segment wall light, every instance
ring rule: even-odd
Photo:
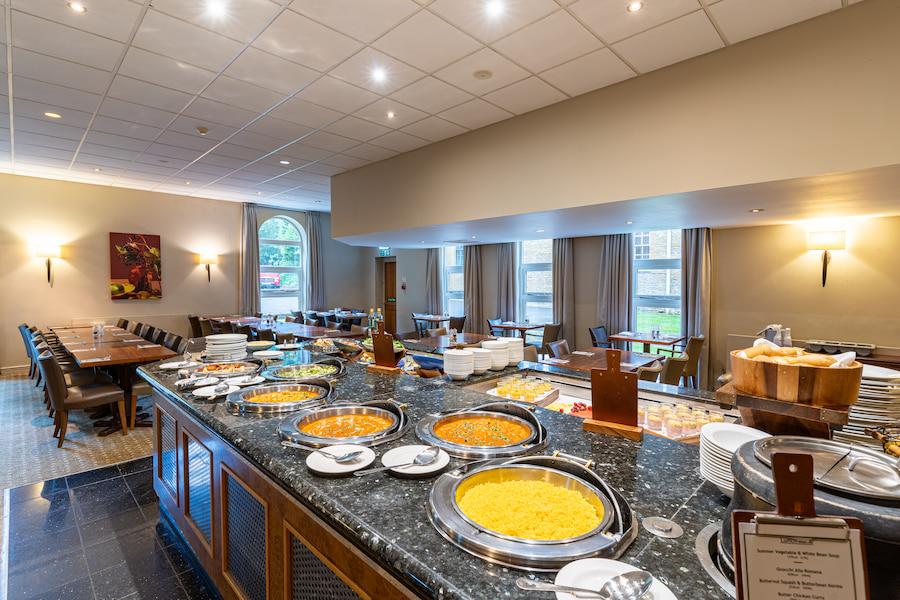
[[[41,258],[45,259],[48,284],[52,287],[52,258],[61,258],[61,247],[57,245],[39,245],[34,247],[34,256],[37,258]]]
[[[208,281],[211,281],[211,265],[217,264],[218,260],[217,255],[211,254],[204,254],[199,256],[199,262],[204,265],[208,276]]]
[[[846,247],[846,231],[809,231],[807,234],[807,248],[811,251],[823,251],[822,260],[822,287],[825,287],[827,278],[827,271],[831,256],[830,251],[835,250],[844,250]]]

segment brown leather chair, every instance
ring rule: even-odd
[[[254,340],[254,333],[252,328],[248,325],[240,325],[235,328],[235,333],[246,335],[248,342]]]
[[[548,352],[552,357],[557,358],[570,353],[570,352],[567,340],[557,340],[559,341],[554,341],[547,344],[549,352]]]
[[[304,322],[305,325],[315,327],[319,326],[319,324],[318,320],[314,319],[306,318]]]
[[[36,378],[39,374],[36,358],[33,352],[32,346],[30,341],[31,337],[31,333],[27,324],[23,323],[17,326],[21,336],[25,347],[26,353],[29,359],[29,375],[32,379]]]
[[[591,337],[593,347],[606,348],[612,348],[612,344],[608,337],[608,334],[605,326],[602,325],[588,329]]]
[[[340,329],[340,323],[336,321],[328,320],[325,321],[325,326],[330,329]]]
[[[58,447],[62,447],[67,429],[69,411],[87,409],[105,405],[116,404],[122,425],[122,434],[127,436],[127,427],[124,394],[121,388],[111,383],[91,383],[67,387],[63,373],[51,352],[47,351],[39,355],[39,367],[46,382],[47,392],[50,399],[51,405],[55,412],[55,426],[54,437],[58,437]]]
[[[675,356],[666,358],[660,375],[659,382],[668,385],[678,386],[685,366],[689,359],[684,355],[681,356]]]
[[[663,365],[660,361],[656,361],[648,366],[638,368],[637,375],[639,380],[650,381],[656,382],[663,369]]]
[[[447,335],[447,329],[444,327],[440,327],[438,328],[428,329],[426,330],[428,337],[438,337],[442,336]]]
[[[368,328],[361,325],[357,325],[353,324],[355,325],[351,325],[350,334],[359,334],[368,335]]]
[[[143,325],[142,323],[137,321],[134,321],[129,323],[128,331],[134,334],[138,335],[140,330]]]
[[[700,358],[705,340],[705,336],[691,336],[685,347],[684,352],[687,358],[682,375],[685,386],[699,388],[699,378]]]
[[[462,332],[465,324],[466,316],[462,316],[460,317],[450,317],[448,328],[450,329],[454,329],[458,332]]]
[[[159,333],[160,329],[153,326],[150,326],[146,333],[142,337],[149,342],[156,343],[155,340]]]
[[[538,362],[538,354],[536,346],[528,345],[524,347],[523,357],[523,361]]]
[[[123,318],[119,318],[116,325],[118,327],[121,329],[127,329],[129,324],[128,320]]]
[[[540,345],[541,353],[551,355],[550,347],[550,343],[559,340],[562,325],[558,324],[545,324],[543,328]]]
[[[276,341],[275,332],[271,329],[258,329],[257,332],[257,336],[259,340],[272,341]]]
[[[200,323],[200,317],[195,315],[188,315],[188,319],[190,324],[191,332],[191,337],[196,338],[203,337],[203,334]]]
[[[162,345],[167,348],[171,350],[176,351],[182,341],[182,336],[168,332],[166,332],[162,341]]]
[[[140,337],[147,339],[150,330],[154,328],[147,324],[141,324],[137,334]]]
[[[290,343],[297,338],[293,333],[276,333],[275,338],[276,344],[283,344]]]
[[[195,337],[203,337],[211,335],[214,333],[210,319],[200,319],[201,335]]]

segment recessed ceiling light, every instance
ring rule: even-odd
[[[396,115],[394,111],[388,111],[387,114],[387,118],[390,119],[394,119]]]
[[[227,2],[224,0],[206,0],[206,10],[209,15],[217,18],[221,18],[227,15]]]
[[[382,83],[386,81],[387,75],[385,68],[377,67],[372,70],[371,75],[372,80],[377,83]]]
[[[747,212],[754,213],[760,213],[764,211],[766,209],[760,208],[755,208],[751,209]]]
[[[475,79],[484,80],[490,79],[493,75],[492,71],[485,69],[481,69],[483,70],[478,70],[473,73],[473,76]]]
[[[257,191],[257,194],[258,196],[263,194],[262,193],[261,191]]]
[[[536,233],[542,233],[546,230],[542,229],[538,229],[537,228]]]
[[[191,185],[191,181],[185,181],[185,185]]]
[[[418,243],[423,244],[426,242],[423,240],[422,240]]]
[[[87,9],[82,2],[76,1],[70,1],[66,3],[70,9],[74,12],[79,14],[83,14],[87,12]]]
[[[43,116],[54,119],[61,119],[62,115],[58,113],[54,112],[45,112]]]
[[[476,239],[476,237],[477,236],[473,235],[472,234],[471,239]]]
[[[290,161],[286,160],[281,160],[280,159],[279,164],[284,165],[289,165],[291,164]]]
[[[99,168],[96,168],[92,169],[96,172],[101,172],[102,170],[102,169],[98,167]]]
[[[505,11],[505,3],[501,0],[490,0],[484,4],[484,10],[486,14],[489,18],[495,19],[501,16]]]
[[[207,134],[209,130],[207,127],[202,126],[198,126],[196,129],[199,135],[203,136],[207,135]]]
[[[634,13],[640,11],[643,7],[643,2],[639,0],[629,2],[626,6],[627,12]]]
[[[628,225],[632,225],[633,223],[633,221],[630,221],[630,220],[625,223]]]

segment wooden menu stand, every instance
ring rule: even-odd
[[[372,332],[373,347],[373,351],[375,358],[375,363],[367,366],[367,371],[385,374],[395,375],[399,374],[403,371],[396,366],[397,362],[397,358],[394,351],[392,335],[384,332],[384,321],[378,322],[378,330]]]
[[[637,425],[637,374],[620,370],[621,350],[606,350],[606,369],[591,369],[592,417],[584,420],[582,428],[586,431],[623,437],[635,441],[641,441],[643,436],[643,428]]]

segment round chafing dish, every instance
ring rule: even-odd
[[[323,360],[310,363],[282,364],[269,367],[260,374],[267,379],[272,381],[287,382],[300,382],[340,377],[344,372],[344,363],[336,359],[323,359]],[[301,369],[307,367],[331,367],[335,370],[327,374],[320,374],[316,375],[312,374],[299,376],[290,374],[291,370]]]
[[[499,459],[473,467],[465,466],[442,475],[432,487],[427,504],[428,515],[433,525],[444,538],[467,552],[494,563],[530,571],[554,571],[574,560],[593,557],[618,558],[638,535],[634,516],[626,502],[589,469],[567,459],[545,456],[510,459]],[[533,540],[518,538],[487,530],[467,517],[460,508],[458,502],[471,488],[482,483],[507,481],[512,480],[528,480],[543,481],[577,491],[603,515],[600,525],[577,537],[555,540]]]
[[[317,447],[339,444],[354,444],[366,446],[372,446],[394,440],[403,435],[407,423],[405,415],[399,408],[388,403],[372,403],[368,404],[336,404],[302,411],[282,421],[279,431],[281,438],[301,445]],[[349,437],[331,437],[311,435],[302,431],[304,425],[329,417],[354,414],[379,416],[387,419],[391,422],[385,429],[371,434]]]
[[[233,413],[277,413],[290,412],[320,406],[326,402],[331,390],[326,386],[307,383],[301,384],[287,384],[260,386],[251,387],[233,392],[226,397],[226,408]],[[317,395],[306,400],[291,402],[255,402],[254,398],[273,392],[301,392],[313,392]]]
[[[416,424],[416,436],[424,443],[440,447],[452,456],[467,459],[484,459],[517,456],[533,452],[547,444],[548,433],[537,418],[532,408],[509,402],[494,402],[471,409],[447,413],[427,415]],[[530,432],[525,438],[517,443],[497,446],[479,446],[460,444],[448,441],[438,436],[435,432],[436,427],[453,421],[473,417],[489,417],[517,423],[526,427]]]

